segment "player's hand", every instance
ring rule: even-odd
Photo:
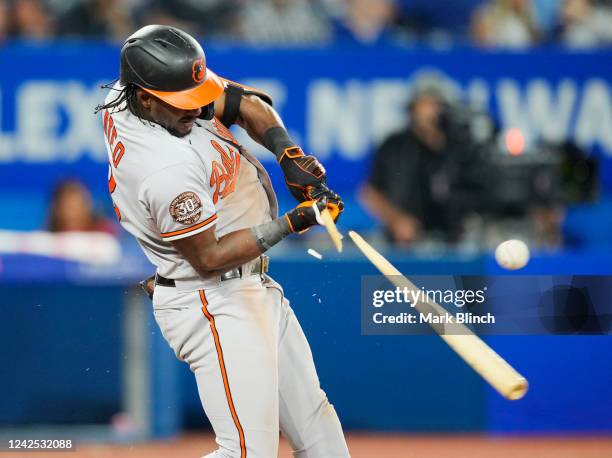
[[[286,149],[279,161],[282,169],[285,175],[285,180],[288,188],[291,193],[298,202],[303,202],[315,200],[327,199],[327,207],[336,222],[344,209],[342,199],[326,185],[326,171],[322,164],[313,156],[305,156],[300,147],[294,147]]]
[[[327,206],[327,198],[323,198],[318,201],[306,201],[301,203],[297,207],[285,214],[285,216],[289,223],[290,230],[295,233],[303,233],[311,227],[320,224],[319,219],[320,211],[324,210]]]
[[[151,300],[153,299],[153,295],[155,286],[155,275],[152,276],[140,282],[139,281],[139,285],[144,291]]]
[[[298,202],[302,202],[316,199],[311,193],[317,188],[325,187],[326,181],[326,171],[322,164],[313,156],[306,156],[302,150],[298,146],[286,149],[279,159],[279,163],[284,173],[286,185],[291,193]]]
[[[326,199],[327,207],[335,223],[344,209],[344,204],[339,195],[330,189],[325,185],[320,185],[315,187],[311,191],[311,196],[313,200],[317,200]]]

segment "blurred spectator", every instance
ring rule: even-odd
[[[136,9],[139,25],[154,24],[161,24],[175,26],[199,37],[235,40],[239,33],[236,16],[240,0],[143,0],[141,6]],[[271,26],[271,23],[264,26]]]
[[[561,41],[566,45],[573,48],[591,48],[603,45],[608,45],[612,44],[612,10],[609,6],[599,5],[595,5],[592,0],[565,0],[561,13],[560,22],[559,33]]]
[[[396,9],[394,0],[346,0],[345,9],[340,19],[336,24],[336,30],[335,37],[336,41],[345,42],[354,42],[371,45],[376,44],[392,39],[395,35],[397,31],[394,26],[394,22],[396,15]]]
[[[51,12],[41,0],[16,0],[13,2],[12,21],[12,34],[15,38],[30,40],[46,40],[54,37],[54,25]]]
[[[537,27],[542,36],[550,36],[558,22],[559,12],[561,5],[560,0],[532,0],[532,5]]]
[[[612,43],[612,0],[454,0],[450,3],[439,0],[160,0],[0,0],[0,42],[12,38],[31,40],[50,40],[57,36],[122,41],[140,26],[148,24],[167,24],[181,28],[199,37],[256,44],[307,45],[338,42],[371,45],[420,41],[437,45],[447,45],[465,36],[466,16],[471,14],[470,29],[473,42],[484,47],[523,49],[537,43],[543,38],[550,38],[574,48],[591,48]],[[474,8],[479,1],[484,3]]]
[[[253,43],[308,44],[329,42],[331,35],[331,25],[330,20],[320,4],[315,0],[262,0],[255,2],[245,2],[240,14],[240,24],[242,37],[245,41]]]
[[[445,45],[457,38],[464,37],[472,10],[483,1],[481,0],[456,0],[443,2],[428,0],[396,0],[398,12],[398,23],[405,33],[405,38],[414,38],[414,34],[435,45],[441,44]]]
[[[75,180],[68,180],[62,182],[54,189],[50,206],[48,220],[48,230],[52,232],[83,231],[93,231],[106,232],[115,235],[117,234],[117,228],[114,222],[95,214],[93,207],[92,198],[90,193],[83,184]]]
[[[539,36],[530,0],[491,0],[476,10],[472,17],[471,26],[472,40],[482,46],[491,47],[514,48],[518,49],[528,47],[536,42]]]
[[[535,239],[535,246],[551,249],[558,249],[562,247],[564,241],[561,228],[566,216],[566,211],[565,206],[559,203],[551,203],[548,205],[535,205],[531,208],[530,215],[534,225]]]
[[[7,0],[0,0],[0,44],[9,37],[10,16],[10,9]]]
[[[59,17],[59,32],[61,36],[96,38],[106,38],[116,41],[122,41],[134,31],[135,27],[130,17],[130,11],[125,3],[117,0],[84,0],[76,3],[63,14]]]
[[[426,238],[453,242],[459,239],[467,209],[465,196],[469,186],[461,181],[474,174],[465,169],[470,166],[474,171],[477,167],[468,161],[470,146],[466,139],[453,133],[447,120],[447,98],[439,87],[432,85],[419,88],[409,105],[410,121],[408,127],[386,139],[375,154],[374,162],[368,183],[362,187],[360,198],[365,207],[384,225],[389,239],[396,244],[405,244]]]

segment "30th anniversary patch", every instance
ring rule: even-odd
[[[199,220],[202,212],[202,204],[200,198],[194,192],[188,191],[180,194],[171,202],[169,210],[171,216],[177,223],[185,225],[190,225]]]

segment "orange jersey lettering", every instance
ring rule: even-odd
[[[219,199],[223,199],[234,191],[238,174],[240,167],[240,154],[227,144],[225,150],[216,140],[211,140],[212,145],[221,157],[221,162],[215,161],[212,162],[212,169],[210,181],[210,186],[214,188],[213,199],[213,203],[217,203]]]

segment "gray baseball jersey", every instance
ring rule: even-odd
[[[259,162],[238,145],[230,132],[217,120],[198,120],[190,134],[180,138],[172,135],[162,126],[139,118],[123,107],[110,111],[106,110],[102,113],[109,161],[109,187],[117,215],[123,227],[136,238],[151,262],[156,265],[160,275],[177,280],[177,285],[198,280],[199,276],[186,259],[172,246],[171,241],[194,235],[215,226],[217,238],[237,230],[254,226],[276,217],[277,204],[267,174]],[[106,100],[117,96],[113,89]]]
[[[349,457],[338,416],[320,387],[310,349],[300,326],[281,288],[268,275],[247,275],[225,281],[201,278],[182,255],[172,246],[172,241],[197,234],[215,226],[217,237],[276,218],[277,203],[267,174],[259,162],[236,143],[229,131],[216,120],[198,121],[189,134],[181,138],[173,136],[163,127],[140,119],[120,108],[102,112],[110,164],[109,187],[117,214],[124,228],[136,238],[161,275],[175,280],[176,287],[156,285],[153,300],[154,315],[163,335],[180,360],[188,363],[195,376],[202,404],[215,432],[218,449],[206,458],[270,458],[278,455],[279,429],[288,439],[298,457]]]

